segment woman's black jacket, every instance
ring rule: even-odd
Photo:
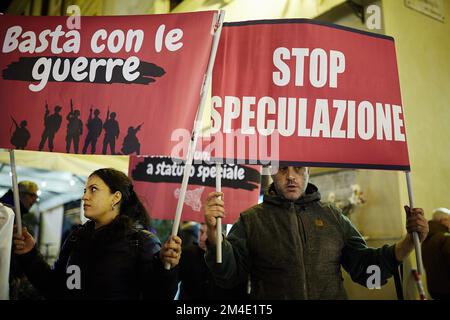
[[[164,269],[163,264],[159,259],[159,253],[161,245],[157,237],[146,231],[137,229],[131,226],[127,220],[120,216],[111,223],[95,231],[92,220],[74,230],[66,239],[54,267],[50,268],[35,248],[30,252],[18,257],[31,283],[49,299],[143,299],[170,300],[174,298],[177,288],[177,279],[178,267],[168,271]]]

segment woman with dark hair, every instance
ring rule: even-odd
[[[14,251],[18,256],[31,283],[48,298],[53,299],[173,299],[177,289],[177,281],[178,265],[181,253],[181,239],[176,236],[170,238],[162,247],[157,237],[146,230],[149,225],[148,216],[145,208],[134,191],[131,180],[121,172],[110,168],[97,170],[89,176],[82,200],[85,216],[91,220],[74,230],[65,242],[53,269],[50,268],[37,251],[33,238],[24,227],[21,237],[14,235]],[[171,270],[165,270],[164,265],[167,261],[171,266]]]

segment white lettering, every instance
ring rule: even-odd
[[[275,85],[280,86],[285,86],[289,83],[290,79],[290,71],[289,66],[281,59],[289,59],[290,57],[289,49],[282,47],[275,49],[273,56],[273,61],[274,65],[279,71],[273,72],[273,81]]]

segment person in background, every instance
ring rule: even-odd
[[[183,246],[184,247],[188,246],[192,244],[198,244],[199,239],[200,225],[199,223],[192,221],[184,221],[181,225],[179,230],[178,235],[182,240]]]
[[[37,202],[38,196],[37,191],[38,193],[38,187],[36,183],[31,181],[22,181],[18,183],[20,206],[21,215],[25,215],[29,213],[31,207]],[[0,199],[0,202],[9,207],[15,210],[13,190],[9,189]]]
[[[231,289],[225,289],[220,287],[215,284],[214,279],[206,264],[204,256],[206,251],[207,227],[205,223],[201,223],[198,235],[198,240],[188,245],[183,247],[183,252],[180,261],[180,268],[179,277],[180,283],[179,300],[228,300],[232,299],[237,300],[247,300],[246,287],[246,282]]]
[[[21,236],[14,234],[14,251],[32,284],[48,299],[174,299],[177,287],[178,265],[181,253],[181,239],[176,236],[172,237],[162,246],[157,238],[146,230],[149,224],[147,212],[134,190],[131,180],[123,173],[114,169],[104,168],[95,171],[89,176],[82,199],[85,217],[90,220],[72,232],[64,244],[54,267],[50,268],[37,251],[34,240],[25,227]],[[172,265],[170,270],[164,269],[164,262]]]
[[[429,221],[429,233],[422,245],[424,267],[426,271],[427,286],[430,294],[433,299],[441,299],[450,300],[450,210],[446,208],[438,208],[433,211],[433,217],[431,221]]]

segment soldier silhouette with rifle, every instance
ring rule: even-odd
[[[80,110],[73,110],[73,102],[71,98],[70,103],[71,108],[69,113],[66,118],[68,122],[67,126],[66,143],[66,152],[69,153],[70,151],[70,147],[73,140],[74,151],[77,155],[79,144],[79,140],[83,130],[83,123],[79,118],[80,114]]]
[[[46,100],[44,119],[44,130],[42,134],[41,139],[39,146],[39,152],[43,149],[46,141],[48,140],[48,145],[49,151],[53,151],[54,146],[53,142],[55,135],[59,129],[61,125],[62,119],[61,115],[59,113],[62,108],[58,105],[55,106],[53,115],[48,115],[50,114],[47,101]]]
[[[115,143],[116,139],[118,139],[120,131],[118,122],[115,120],[116,116],[116,112],[111,112],[111,115],[109,109],[110,108],[108,108],[106,120],[103,126],[104,130],[105,130],[105,134],[103,142],[103,148],[102,153],[106,155],[107,148],[109,144],[111,154],[115,156]]]
[[[89,116],[89,118],[86,125],[88,131],[82,152],[84,154],[86,154],[88,146],[91,145],[91,154],[94,154],[96,150],[97,139],[98,139],[102,131],[103,122],[102,121],[99,117],[100,112],[99,109],[95,109],[94,114],[94,118],[92,118],[92,104],[91,106]]]

